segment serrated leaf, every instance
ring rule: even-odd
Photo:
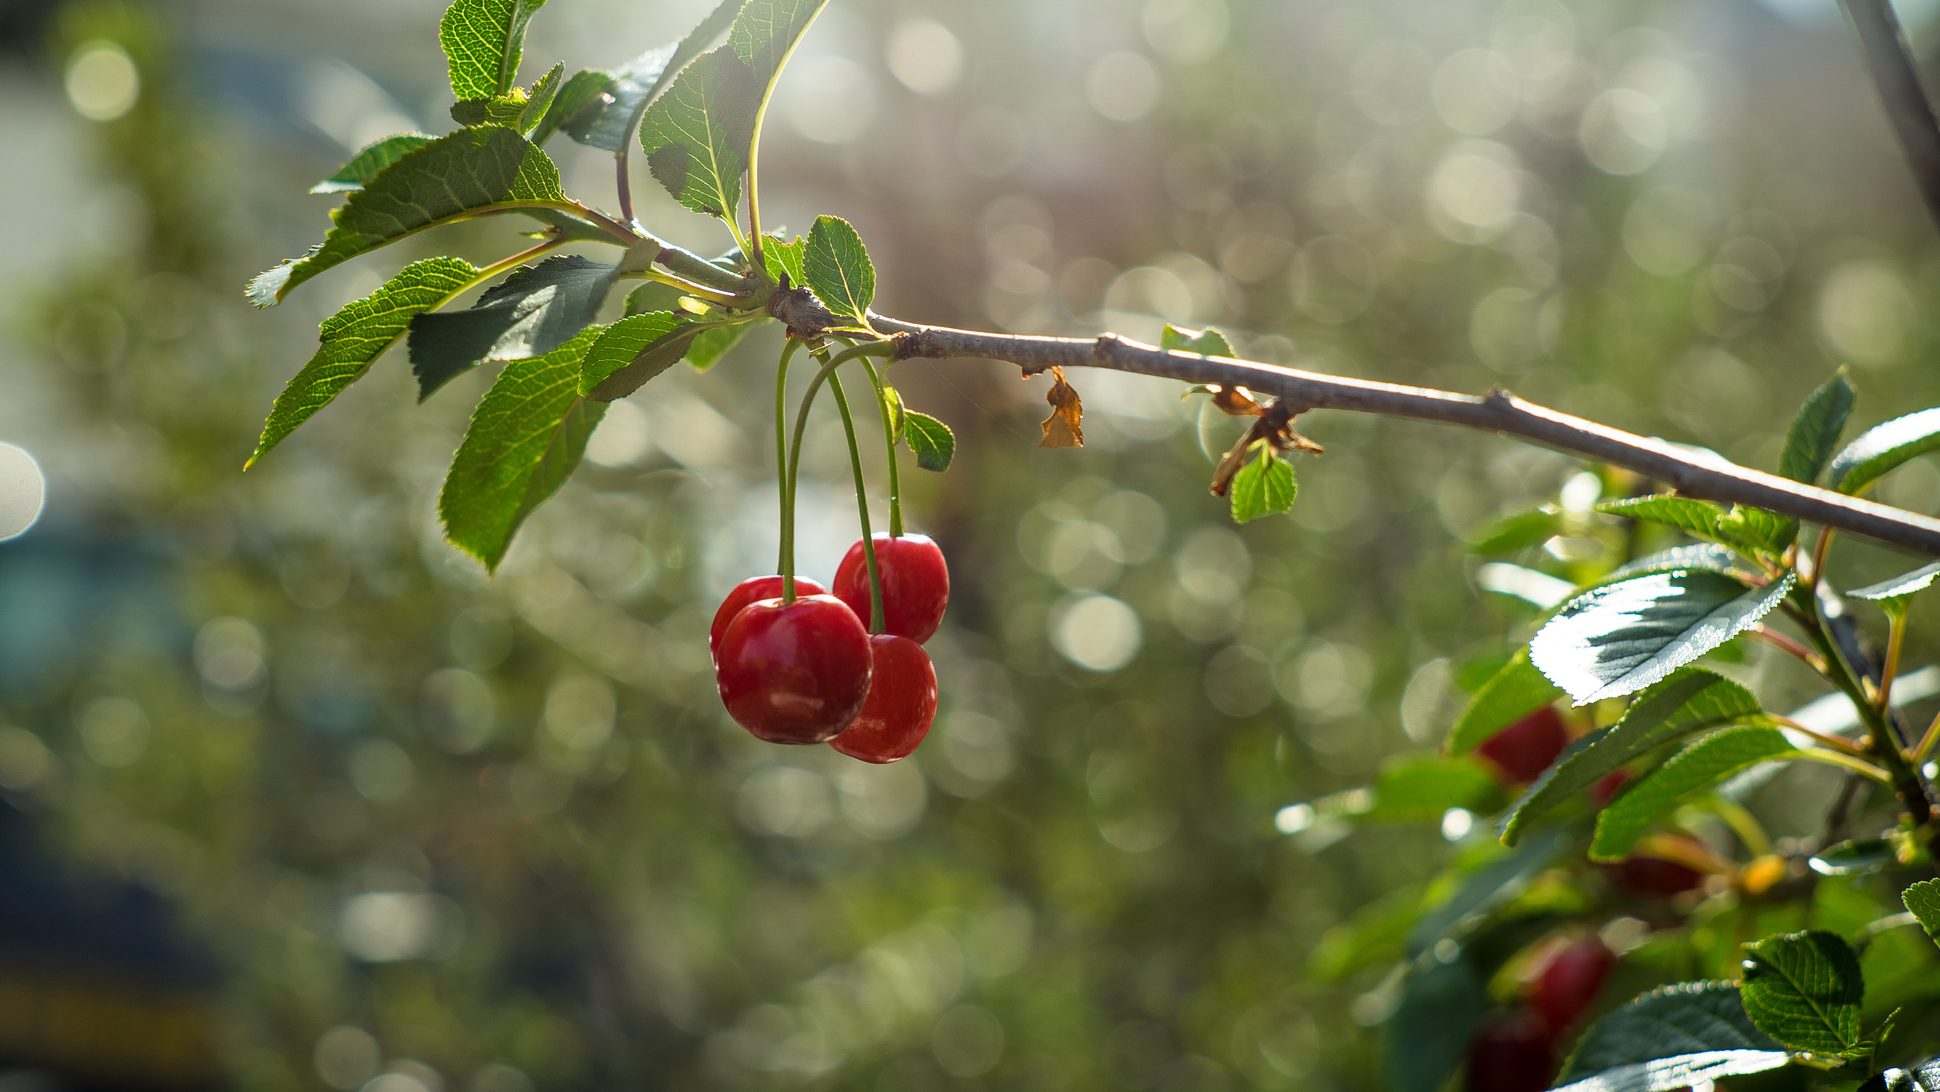
[[[1714,1051],[1671,1057],[1605,1071],[1558,1088],[1552,1092],[1677,1092],[1694,1087],[1713,1088],[1717,1079],[1757,1074],[1781,1068],[1793,1061],[1785,1051]]]
[[[485,99],[455,102],[450,111],[452,118],[461,125],[498,125],[530,135],[545,117],[559,91],[559,86],[563,71],[563,64],[555,64],[530,91],[516,87],[502,94]]]
[[[903,438],[905,430],[904,416],[906,408],[900,392],[892,386],[885,384],[880,389],[889,414],[889,432],[892,437]]]
[[[522,57],[523,41],[530,18],[547,0],[457,0],[447,10],[440,23],[440,41],[447,59],[453,97],[459,101],[488,99],[510,90],[515,84]]]
[[[1683,1057],[1728,1052],[1778,1053],[1780,1066],[1788,1060],[1779,1045],[1750,1021],[1735,982],[1684,982],[1650,991],[1605,1015],[1584,1033],[1562,1070],[1558,1080],[1573,1081],[1614,1070]]]
[[[1450,754],[1465,754],[1514,721],[1561,696],[1561,691],[1529,662],[1527,647],[1519,649],[1501,669],[1477,690],[1451,731],[1445,745]]]
[[[1827,876],[1846,876],[1870,874],[1895,866],[1899,863],[1896,847],[1891,841],[1881,838],[1870,838],[1843,842],[1815,854],[1808,859],[1808,865],[1817,874]]]
[[[1162,332],[1160,346],[1163,350],[1192,352],[1210,356],[1232,357],[1236,355],[1230,342],[1222,332],[1212,328],[1197,331],[1167,323]]]
[[[1604,582],[1612,583],[1635,576],[1679,570],[1704,570],[1726,575],[1749,575],[1745,563],[1729,548],[1713,543],[1701,543],[1670,548],[1632,561],[1612,571]]]
[[[421,401],[458,375],[483,362],[534,357],[548,353],[594,321],[618,275],[618,267],[574,255],[560,255],[522,268],[488,291],[468,310],[422,314],[412,320],[409,341],[412,368],[418,380]]]
[[[1927,588],[1940,578],[1940,562],[1935,562],[1903,575],[1849,592],[1851,597],[1871,601],[1901,601]]]
[[[740,201],[740,180],[747,167],[748,151],[760,92],[752,71],[725,46],[702,55],[676,77],[667,91],[648,106],[640,126],[640,140],[654,175],[672,195],[692,211],[725,218],[733,216]]]
[[[923,469],[936,472],[946,471],[952,460],[956,446],[954,434],[945,424],[936,418],[918,412],[905,410],[902,415],[903,420],[902,437],[916,457],[918,466]]]
[[[763,261],[771,278],[780,284],[783,273],[787,275],[787,283],[795,287],[805,286],[807,282],[805,263],[806,237],[784,242],[772,234],[763,245]]]
[[[1788,430],[1780,460],[1779,471],[1785,477],[1808,484],[1815,483],[1833,454],[1853,406],[1855,393],[1845,370],[1841,369],[1811,394],[1794,417]]]
[[[1266,516],[1287,513],[1294,504],[1298,490],[1295,472],[1290,462],[1275,455],[1269,446],[1262,445],[1256,457],[1241,468],[1233,478],[1229,493],[1232,517],[1236,523],[1243,524]]]
[[[1724,541],[1733,545],[1748,548],[1750,552],[1777,556],[1796,540],[1798,529],[1798,520],[1765,509],[1743,505],[1734,505],[1719,522],[1719,532]]]
[[[696,335],[685,354],[686,362],[697,371],[705,372],[729,352],[755,326],[752,322],[706,328]]]
[[[319,182],[310,188],[309,193],[316,195],[326,195],[359,191],[385,169],[410,152],[432,142],[435,138],[424,134],[404,133],[387,137],[362,149],[329,178]]]
[[[1636,782],[1598,814],[1590,858],[1610,862],[1627,856],[1660,819],[1679,805],[1752,765],[1793,757],[1799,753],[1776,728],[1760,726],[1743,726],[1720,731],[1696,741]]]
[[[1538,631],[1531,643],[1531,661],[1580,705],[1638,691],[1732,639],[1779,605],[1797,578],[1791,572],[1763,588],[1750,588],[1734,579],[1708,570],[1667,572],[1632,578],[1592,590],[1570,602]]]
[[[681,315],[660,310],[631,316],[614,323],[584,357],[578,389],[590,399],[602,403],[626,396],[680,360],[696,336],[705,328],[685,321]]]
[[[251,466],[365,372],[375,358],[403,337],[412,320],[475,285],[480,271],[470,263],[454,257],[437,257],[411,263],[370,295],[349,304],[321,324],[319,349],[277,397],[255,450],[244,467]]]
[[[1883,423],[1865,432],[1834,457],[1827,470],[1827,482],[1838,491],[1849,494],[1861,492],[1882,476],[1913,458],[1940,448],[1940,406],[1906,415]]]
[[[1675,527],[1697,537],[1715,540],[1719,537],[1719,523],[1725,512],[1712,503],[1668,494],[1659,495],[1604,502],[1595,506],[1598,512]]]
[[[789,54],[829,0],[748,0],[737,13],[728,34],[728,46],[754,73],[765,96]]]
[[[1663,745],[1705,730],[1739,724],[1766,723],[1757,697],[1742,686],[1708,670],[1687,667],[1640,693],[1615,725],[1580,741],[1525,791],[1502,822],[1502,840],[1513,845],[1530,822],[1586,790],[1609,773]]]
[[[1940,1056],[1917,1064],[1910,1070],[1895,1067],[1886,1069],[1861,1086],[1859,1092],[1940,1092]]]
[[[1909,885],[1902,893],[1902,901],[1934,942],[1940,945],[1940,880],[1924,880]]]
[[[1746,955],[1741,993],[1747,1014],[1758,1028],[1788,1048],[1823,1055],[1848,1055],[1860,1046],[1860,1020],[1864,983],[1858,957],[1844,940],[1829,932],[1809,931],[1766,938],[1745,946]]]
[[[510,362],[478,405],[464,439],[455,456],[440,496],[440,513],[449,540],[492,570],[497,567],[519,526],[534,509],[557,490],[581,460],[587,441],[607,407],[580,397],[578,390],[582,359],[605,331],[594,325],[543,357]]]
[[[615,80],[614,74],[602,70],[590,69],[577,72],[565,82],[546,109],[544,114],[528,138],[536,144],[541,144],[567,124],[583,116],[589,116],[604,100]]]
[[[867,312],[874,299],[876,286],[875,270],[859,235],[850,223],[838,217],[824,215],[818,218],[807,236],[803,257],[803,272],[812,291],[836,316],[852,320],[855,325],[868,328]]]
[[[495,212],[528,208],[554,209],[566,203],[556,168],[546,154],[513,131],[492,126],[456,131],[404,155],[350,197],[334,214],[335,223],[320,245],[303,257],[290,259],[254,278],[247,293],[256,306],[273,306],[297,285],[344,261],[443,222]]]

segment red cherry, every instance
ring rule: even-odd
[[[1559,1035],[1575,1026],[1592,1005],[1604,981],[1617,961],[1617,956],[1594,935],[1571,941],[1554,951],[1544,963],[1528,989],[1527,1000],[1554,1035]]]
[[[873,665],[869,695],[853,723],[830,741],[830,746],[848,756],[878,764],[893,762],[910,755],[928,734],[936,712],[938,696],[933,664],[925,651],[915,641],[895,634],[880,634],[869,637]]]
[[[1526,1009],[1499,1016],[1486,1023],[1470,1042],[1466,1059],[1466,1089],[1470,1092],[1546,1092],[1556,1069],[1549,1031],[1541,1017]]]
[[[947,606],[949,590],[948,570],[942,553],[931,538],[918,534],[895,536],[877,532],[873,537],[884,597],[884,632],[902,636],[922,644],[935,632]],[[863,542],[858,540],[841,560],[832,583],[832,594],[846,603],[866,624],[871,618],[870,588]]]
[[[850,608],[829,595],[812,595],[785,604],[779,598],[754,601],[737,613],[724,634],[718,650],[717,681],[722,701],[733,718],[756,737],[775,743],[808,744],[823,742],[837,734],[855,718],[870,690],[871,665],[868,635]]]
[[[1506,779],[1519,784],[1532,783],[1543,773],[1568,744],[1569,734],[1561,715],[1553,705],[1545,705],[1501,729],[1477,747],[1477,753],[1496,767]]]
[[[1608,805],[1630,778],[1629,770],[1620,768],[1610,772],[1592,784],[1588,792],[1593,807],[1599,810]]]
[[[781,597],[783,590],[783,579],[779,574],[746,578],[735,586],[721,602],[710,628],[710,657],[717,656],[722,637],[735,616],[745,607],[756,600]],[[826,595],[828,590],[818,582],[798,576],[795,581],[797,596]]]
[[[1628,892],[1645,897],[1669,898],[1703,887],[1706,874],[1681,862],[1653,856],[1631,856],[1613,866],[1617,883]]]

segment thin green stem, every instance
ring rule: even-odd
[[[1805,736],[1826,747],[1856,756],[1863,756],[1869,754],[1869,750],[1845,738],[1813,729],[1789,717],[1767,713],[1771,720],[1784,728]]]
[[[791,521],[784,529],[788,549],[792,555],[793,536],[792,512],[799,471],[799,464],[808,415],[814,400],[822,386],[842,364],[863,355],[880,355],[894,350],[887,343],[874,343],[851,347],[825,361],[805,391],[797,414],[794,433],[790,440],[786,473],[789,494],[786,501]],[[783,571],[785,582],[792,580],[792,557],[789,557],[789,568]],[[865,535],[865,542],[871,541]]]
[[[533,246],[480,269],[472,279],[471,284],[475,285],[491,279],[509,271],[562,245],[564,240],[552,236]]]
[[[1940,842],[1930,829],[1933,810],[1923,781],[1901,750],[1884,715],[1868,698],[1862,683],[1830,637],[1817,611],[1817,598],[1815,594],[1807,631],[1832,670],[1831,679],[1848,697],[1858,712],[1872,742],[1872,752],[1884,765],[1890,786],[1917,829],[1926,830],[1931,841]],[[1809,755],[1834,755],[1832,751],[1808,751]],[[1864,763],[1870,769],[1880,769]]]
[[[854,422],[839,376],[831,372],[829,376],[829,388],[839,410],[849,453],[856,495],[865,561],[871,593],[870,633],[881,633],[885,631],[884,611],[881,578],[869,514],[865,480]]]
[[[1919,743],[1914,750],[1911,760],[1917,768],[1923,767],[1933,754],[1936,746],[1940,746],[1940,714],[1937,714]]]
[[[1889,628],[1887,646],[1876,697],[1876,705],[1882,716],[1888,715],[1891,708],[1891,691],[1900,666],[1906,628],[1907,605],[1903,603],[1896,606],[1889,606],[1887,611]]]
[[[620,274],[623,279],[647,280],[673,287],[684,294],[721,306],[745,310],[752,305],[753,297],[747,293],[732,293],[700,285],[672,273],[649,268]]]
[[[1712,808],[1719,817],[1737,836],[1748,852],[1754,856],[1763,856],[1773,852],[1773,844],[1768,834],[1752,813],[1741,804],[1720,796],[1714,799]]]
[[[1867,761],[1848,754],[1827,750],[1807,749],[1797,752],[1799,758],[1841,768],[1868,778],[1884,786],[1893,787],[1894,781],[1887,771]]]
[[[1818,655],[1792,639],[1763,625],[1758,625],[1747,631],[1747,636],[1760,640],[1798,659],[1810,668],[1821,675],[1827,674],[1827,666]]]
[[[780,536],[777,572],[783,576],[783,602],[792,602],[795,596],[793,566],[794,497],[789,468],[786,423],[786,380],[791,359],[802,343],[791,338],[785,343],[781,353],[776,374],[775,415],[777,484],[780,507]]]
[[[904,532],[900,499],[900,486],[897,453],[897,437],[891,417],[887,388],[879,371],[872,360],[865,356],[861,359],[874,388],[883,428],[888,472],[889,533],[893,537],[901,537]]]

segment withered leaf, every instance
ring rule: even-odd
[[[1042,423],[1043,436],[1040,446],[1051,448],[1075,448],[1084,446],[1082,427],[1082,402],[1077,392],[1068,382],[1061,368],[1053,367],[1054,384],[1047,396],[1047,402],[1052,408],[1052,413]]]

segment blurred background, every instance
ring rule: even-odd
[[[425,250],[418,240],[333,272],[270,313],[246,306],[244,280],[316,241],[332,200],[303,193],[362,144],[395,131],[450,129],[433,0],[0,1],[6,244],[0,255],[0,1087],[8,1092],[212,1088],[464,1092],[613,1088],[1361,1089],[1376,1086],[1380,976],[1315,974],[1315,945],[1365,903],[1417,886],[1473,830],[1394,827],[1312,838],[1297,804],[1365,782],[1384,755],[1437,746],[1473,672],[1523,632],[1528,606],[1482,588],[1461,540],[1578,476],[1571,459],[1432,426],[1317,413],[1294,515],[1235,529],[1205,481],[1236,429],[1163,383],[1074,372],[1089,415],[1084,450],[1037,448],[1045,387],[988,362],[903,363],[894,378],[908,402],[955,427],[961,454],[946,478],[905,469],[912,525],[944,545],[955,588],[936,654],[943,712],[919,754],[890,768],[752,741],[715,700],[703,632],[722,593],[772,565],[776,519],[764,400],[776,337],[754,336],[706,376],[673,371],[609,412],[576,479],[532,519],[494,580],[440,541],[434,496],[484,374],[420,406],[400,352],[247,476],[239,472],[272,398],[315,347],[316,322]],[[1222,326],[1251,357],[1472,391],[1500,383],[1556,407],[1769,465],[1791,409],[1840,362],[1853,366],[1863,425],[1940,401],[1940,252],[1833,0],[1562,3],[1557,0],[834,0],[784,79],[762,159],[767,220],[801,230],[822,211],[852,219],[874,252],[885,314],[1002,330],[1155,338],[1162,321]],[[686,31],[709,3],[558,0],[534,20],[525,68],[611,66]],[[802,568],[826,576],[856,532],[837,428],[811,437]],[[727,243],[635,170],[644,221],[708,254]],[[551,147],[576,195],[611,208],[610,158],[558,138]],[[437,246],[482,261],[516,248],[508,223],[449,229]],[[1886,501],[1940,511],[1940,470],[1921,464],[1887,482]],[[1928,4],[1901,5],[1919,54],[1938,46]],[[1896,559],[1853,547],[1841,563],[1883,575]]]

